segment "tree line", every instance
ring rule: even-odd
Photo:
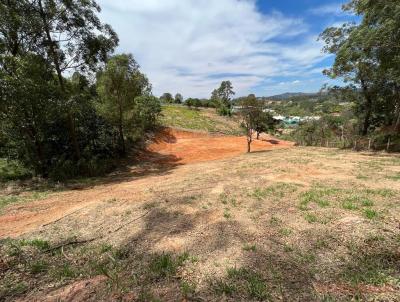
[[[64,0],[0,0],[0,155],[18,160],[38,175],[60,178],[66,178],[78,175],[96,175],[108,171],[113,165],[115,159],[125,155],[128,147],[136,146],[147,132],[155,127],[161,110],[159,100],[151,95],[151,85],[131,54],[112,55],[119,42],[117,35],[109,25],[101,22],[98,17],[101,8],[94,1]]]
[[[360,18],[360,23],[349,22],[340,26],[327,28],[319,37],[325,42],[324,52],[335,55],[335,60],[332,67],[323,72],[332,79],[342,79],[346,85],[339,87],[330,87],[329,91],[339,96],[341,100],[352,104],[351,111],[345,109],[340,117],[334,118],[327,116],[318,121],[314,121],[301,125],[294,134],[297,140],[308,145],[324,145],[330,141],[335,141],[346,147],[354,146],[360,147],[360,143],[369,148],[400,150],[400,7],[400,3],[396,0],[377,1],[373,0],[353,0],[343,6],[343,10]]]
[[[332,78],[342,78],[347,85],[343,88],[347,93],[346,98],[356,103],[355,114],[358,120],[358,128],[359,134],[365,136],[377,131],[383,130],[394,135],[400,135],[400,11],[400,3],[396,0],[375,1],[369,0],[353,0],[342,8],[362,18],[360,24],[348,23],[344,24],[340,27],[329,27],[321,34],[321,38],[326,44],[324,51],[335,55],[335,61],[332,67],[324,72]]]

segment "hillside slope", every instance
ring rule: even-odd
[[[145,163],[119,175],[112,175],[92,187],[50,193],[41,200],[25,202],[8,206],[0,216],[0,238],[14,237],[0,244],[0,300],[37,301],[112,301],[325,301],[400,301],[400,240],[399,229],[400,157],[395,155],[350,152],[330,149],[298,147],[245,154],[233,158],[183,165],[158,166]]]
[[[220,116],[216,114],[215,109],[210,108],[206,109],[205,108],[197,109],[190,109],[184,106],[174,105],[165,105],[162,112],[163,116],[161,120],[163,126],[168,127],[176,128],[184,130],[190,130],[207,132],[212,133],[219,133],[229,135],[242,135],[243,131],[240,127],[239,121],[232,118]]]

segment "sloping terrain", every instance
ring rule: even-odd
[[[182,105],[165,105],[162,112],[163,116],[161,120],[164,126],[184,130],[199,131],[211,133],[216,133],[228,135],[243,135],[244,131],[240,128],[240,124],[236,117],[231,118],[227,117],[219,116],[216,112],[214,108],[208,108],[190,109]]]
[[[400,200],[400,158],[396,155],[348,152],[331,149],[293,147],[284,149],[274,149],[217,160],[180,165],[169,162],[148,162],[103,180],[94,186],[51,193],[36,201],[30,200],[6,207],[0,217],[0,230],[2,238],[12,235],[14,239],[0,241],[0,299],[26,301],[279,301],[400,301]],[[20,228],[13,224],[12,217],[20,222],[35,214],[41,214],[41,218]],[[46,216],[55,206],[61,210],[48,221]]]

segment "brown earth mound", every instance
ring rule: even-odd
[[[247,150],[247,142],[245,136],[227,136],[211,135],[207,133],[191,132],[169,128],[165,128],[164,130],[159,132],[153,143],[148,146],[148,152],[145,156],[146,159],[157,162],[168,162],[172,161],[178,163],[185,164],[229,158],[245,153]],[[251,151],[260,151],[269,150],[273,148],[287,148],[293,146],[292,142],[281,141],[266,135],[261,135],[259,140],[254,140],[251,145]]]

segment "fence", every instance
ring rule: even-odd
[[[357,151],[366,150],[385,150],[388,152],[400,152],[400,144],[397,142],[393,142],[390,136],[385,143],[378,142],[372,138],[357,138],[340,138],[339,140],[336,138],[319,139],[312,142],[311,143],[301,139],[297,140],[297,144],[301,146],[316,146],[329,148],[333,148],[352,149]]]

